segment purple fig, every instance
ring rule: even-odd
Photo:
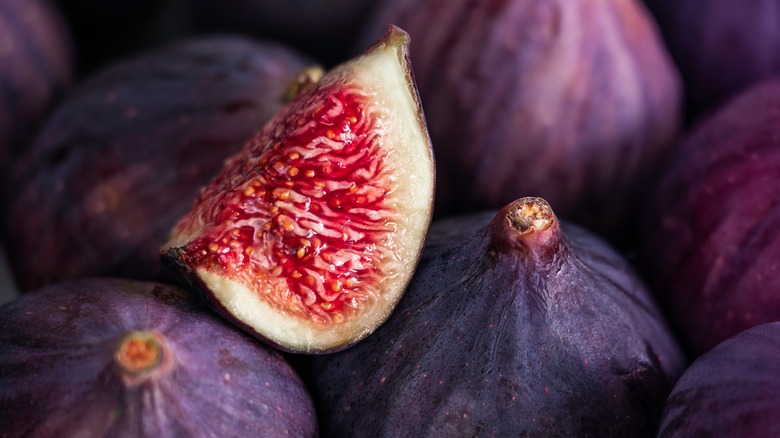
[[[317,435],[316,418],[311,400],[302,382],[279,353],[266,349],[188,300],[185,292],[172,286],[126,280],[90,279],[58,284],[26,295],[0,308],[0,433],[4,436],[46,436],[69,437],[82,436],[173,437],[280,436],[313,437]]]
[[[780,2],[772,0],[735,1],[731,0],[644,0],[657,19],[670,53],[678,65],[685,84],[689,117],[695,118],[706,110],[722,103],[749,87],[780,73],[780,35],[777,31],[780,26]]]
[[[780,377],[777,366],[780,361],[780,321],[757,326],[740,333],[718,345],[695,361],[685,372],[673,389],[666,403],[658,434],[658,438],[685,437],[771,437],[780,436]]]
[[[637,196],[655,164],[677,132],[681,91],[678,75],[662,45],[651,18],[636,0],[527,0],[501,1],[385,0],[366,30],[366,39],[372,39],[391,22],[405,28],[414,40],[411,55],[438,163],[436,203],[437,215],[467,210],[499,208],[523,193],[543,197],[556,206],[557,213],[615,239],[629,230]]]
[[[92,276],[115,276],[142,279],[162,279],[159,248],[176,222],[191,206],[201,188],[217,173],[226,157],[240,149],[242,144],[285,104],[290,85],[309,62],[288,48],[270,43],[255,43],[244,39],[215,37],[187,41],[152,52],[104,71],[79,86],[52,115],[29,150],[17,163],[8,207],[9,217],[5,233],[15,276],[21,289],[27,291],[58,280]]]
[[[643,260],[648,276],[692,354],[701,354],[734,334],[761,323],[780,320],[780,168],[780,79],[755,87],[727,103],[723,108],[702,121],[683,139],[670,159],[645,214],[647,220],[642,234]]]
[[[683,369],[684,358],[648,292],[628,264],[602,241],[580,227],[558,221],[547,203],[539,198],[521,198],[496,213],[477,214],[433,223],[420,265],[401,303],[386,324],[365,340],[343,352],[312,358],[313,391],[327,436],[520,436],[652,436],[665,398]]]
[[[10,158],[25,147],[49,109],[71,82],[73,70],[70,36],[58,11],[45,0],[0,0],[0,168],[5,168],[9,163]]]

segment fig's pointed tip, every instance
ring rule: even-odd
[[[521,234],[525,234],[544,231],[548,229],[555,221],[555,216],[549,204],[544,199],[537,197],[525,197],[512,202],[509,206],[506,216],[509,226]]]

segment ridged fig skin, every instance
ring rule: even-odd
[[[780,424],[777,420],[780,415],[780,376],[777,371],[777,365],[780,360],[780,321],[754,327],[726,340],[696,360],[685,372],[675,386],[666,403],[658,435],[663,438],[720,436],[739,437],[761,437],[780,436]]]
[[[438,221],[432,226],[418,271],[398,307],[386,324],[365,340],[342,352],[312,359],[313,391],[325,436],[498,436],[654,436],[665,398],[684,367],[684,358],[647,290],[625,261],[597,237],[580,227],[559,221],[549,211],[550,226],[536,231],[517,232],[509,214],[517,203],[513,203],[501,210]],[[529,198],[540,205],[548,205],[537,198]]]
[[[0,0],[0,169],[6,169],[14,155],[25,148],[49,110],[71,84],[73,77],[74,63],[69,31],[58,11],[45,0]]]
[[[279,354],[264,347],[215,318],[206,310],[190,301],[183,290],[162,284],[110,279],[89,279],[62,283],[30,293],[0,308],[0,430],[3,436],[59,436],[171,437],[192,436],[214,437],[237,436],[288,436],[313,437],[317,435],[316,417],[310,396],[297,375]],[[133,330],[155,332],[164,342],[162,365],[131,384],[115,358],[120,341]]]
[[[655,291],[692,355],[697,356],[739,332],[756,325],[780,319],[780,196],[780,81],[776,80],[755,87],[728,102],[721,110],[702,120],[681,140],[660,178],[657,190],[646,207],[642,239],[642,263]]]
[[[93,276],[112,276],[150,280],[165,279],[159,258],[159,248],[178,218],[187,212],[202,187],[220,170],[224,159],[234,153],[285,104],[288,88],[299,72],[312,63],[286,46],[234,37],[204,37],[168,46],[122,63],[99,73],[76,88],[49,118],[39,135],[15,168],[8,203],[8,218],[5,234],[13,273],[21,290],[30,290],[61,280]]]
[[[691,1],[663,0],[643,0],[656,18],[669,51],[676,63],[684,80],[689,117],[694,119],[724,103],[749,87],[780,73],[780,35],[777,31],[780,26],[780,3],[774,0],[733,1],[729,0],[695,0]]]
[[[228,3],[221,0],[186,0],[194,29],[200,32],[228,31],[244,33],[258,37],[277,39],[288,43],[319,60],[335,65],[348,59],[347,51],[364,24],[367,16],[377,2],[372,0],[232,0]]]
[[[437,216],[489,208],[497,209],[515,199],[519,193],[543,197],[556,207],[557,214],[582,224],[616,241],[631,228],[636,199],[657,161],[678,132],[682,91],[679,76],[664,48],[652,18],[636,0],[527,0],[505,1],[384,0],[367,26],[362,41],[370,41],[392,22],[408,31],[413,40],[411,55],[437,159]]]

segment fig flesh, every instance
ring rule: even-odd
[[[401,295],[415,267],[431,216],[434,172],[431,148],[407,56],[408,35],[393,27],[386,36],[360,56],[332,70],[281,110],[237,155],[229,159],[221,174],[204,190],[191,211],[180,220],[163,249],[164,259],[226,316],[282,350],[307,353],[330,351],[345,347],[365,337],[387,318]]]
[[[375,38],[389,22],[405,28],[416,42],[410,52],[437,159],[436,217],[460,212],[497,209],[515,199],[519,193],[543,197],[556,207],[557,213],[616,241],[627,238],[635,221],[636,202],[658,160],[676,134],[679,122],[681,89],[678,75],[662,44],[651,18],[635,0],[534,0],[500,1],[384,0],[366,28],[366,39]]]
[[[3,436],[49,436],[66,437],[101,436],[138,437],[317,436],[317,426],[312,401],[302,382],[279,353],[271,350],[216,318],[206,309],[189,299],[185,291],[168,285],[111,279],[89,279],[62,283],[38,290],[0,307],[0,431]]]
[[[774,80],[752,88],[726,103],[721,109],[702,120],[680,142],[661,175],[657,190],[648,204],[642,239],[643,264],[658,296],[666,307],[671,320],[677,327],[691,355],[697,356],[733,335],[758,324],[780,320],[780,200],[780,150],[777,139],[780,135],[780,81]]]
[[[780,436],[780,383],[777,365],[780,360],[780,321],[757,326],[740,333],[718,345],[697,359],[685,372],[673,389],[666,403],[658,435],[660,437],[694,437],[717,436],[742,437],[763,437]]]
[[[286,46],[234,37],[207,37],[188,40],[150,52],[107,69],[79,85],[51,115],[31,146],[17,161],[9,184],[8,215],[4,232],[16,281],[22,291],[32,290],[56,281],[95,276],[106,276],[152,280],[166,279],[159,258],[159,247],[179,218],[187,212],[199,191],[218,172],[224,159],[239,150],[243,144],[286,103],[288,89],[298,74],[312,63]]]
[[[58,11],[45,0],[0,0],[0,90],[0,170],[4,170],[18,152],[24,150],[53,104],[59,99],[72,80],[73,72],[72,50],[69,33]]]
[[[652,299],[626,262],[602,241],[580,227],[558,221],[547,203],[539,198],[521,198],[496,214],[491,212],[438,221],[433,224],[416,274],[393,316],[369,338],[345,351],[311,358],[314,399],[323,422],[323,436],[601,436],[653,436],[665,397],[684,368],[684,358]]]

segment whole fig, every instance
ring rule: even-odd
[[[721,109],[702,120],[682,139],[661,175],[656,192],[646,207],[644,230],[641,234],[643,264],[656,292],[667,308],[672,322],[676,324],[691,354],[698,355],[739,332],[758,324],[780,320],[780,190],[780,80],[774,80],[754,87],[726,103]]]
[[[780,415],[780,377],[777,372],[777,365],[780,359],[780,321],[757,326],[740,333],[718,345],[695,361],[685,372],[675,386],[666,402],[658,434],[658,438],[679,437],[727,436],[734,437],[763,437],[780,436],[780,424],[777,420]]]
[[[724,103],[749,87],[780,73],[780,34],[776,31],[780,26],[780,2],[773,0],[734,1],[730,0],[644,0],[657,19],[670,53],[679,67],[685,86],[689,117],[694,120],[706,111]]]
[[[72,81],[73,71],[72,50],[69,31],[66,27],[57,9],[50,5],[47,0],[0,0],[0,171],[9,165],[11,157],[25,148],[49,110]]]
[[[254,342],[191,301],[184,290],[161,284],[109,279],[90,279],[57,284],[28,294],[0,308],[0,436],[32,436],[82,437],[91,436],[172,438],[177,437],[282,436],[313,437],[317,435],[317,426],[311,398],[299,378],[281,355]]]
[[[9,215],[5,232],[13,272],[21,290],[29,290],[59,280],[91,276],[115,276],[142,279],[162,279],[159,248],[178,218],[188,210],[202,187],[217,173],[224,159],[234,152],[286,102],[289,86],[310,62],[284,46],[228,37],[211,37],[185,41],[111,67],[81,84],[51,116],[27,152],[15,164],[8,205]]]
[[[542,436],[653,436],[665,398],[683,369],[684,358],[648,292],[626,263],[602,241],[580,227],[558,221],[547,203],[539,198],[521,198],[496,213],[485,213],[435,222],[431,228],[420,265],[402,301],[387,323],[371,336],[343,352],[312,358],[313,390],[326,436]]]
[[[652,18],[637,0],[518,0],[504,1],[384,0],[365,31],[366,41],[375,38],[390,22],[405,28],[414,40],[411,54],[437,160],[436,210],[438,217],[451,213],[488,208],[499,208],[514,199],[518,193],[540,196],[554,204],[559,215],[576,221],[617,241],[631,230],[636,202],[658,160],[676,134],[679,122],[681,89],[678,75],[662,44]]]

